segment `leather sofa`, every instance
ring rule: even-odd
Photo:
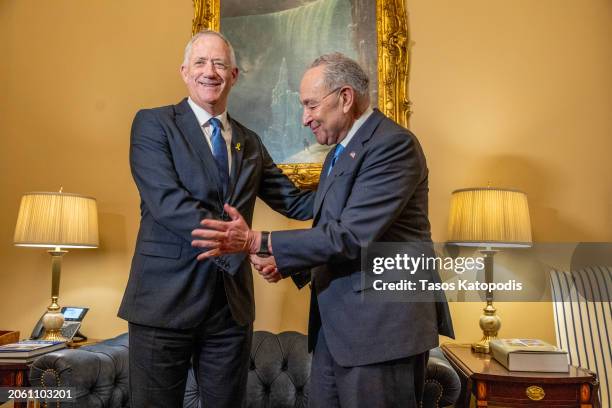
[[[43,355],[34,361],[30,370],[30,384],[35,387],[74,387],[75,401],[59,403],[59,407],[123,408],[129,406],[128,387],[128,334],[123,334],[117,337],[76,349],[64,349]],[[285,332],[274,334],[264,331],[255,331],[250,358],[246,406],[252,408],[308,407],[308,399],[311,356],[307,351],[307,340],[305,335],[295,332]],[[459,395],[461,386],[459,378],[439,349],[433,349],[430,354],[422,408],[447,406],[453,404]],[[198,389],[192,372],[190,371],[185,393],[184,408],[199,408]]]

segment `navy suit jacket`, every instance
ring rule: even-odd
[[[438,346],[438,334],[453,336],[451,318],[444,295],[438,298],[439,302],[414,302],[406,301],[386,302],[375,300],[369,301],[362,295],[373,290],[361,271],[361,249],[372,242],[419,242],[432,249],[426,256],[433,255],[428,217],[428,171],[425,158],[417,139],[413,134],[386,117],[376,109],[349,143],[328,176],[325,175],[331,159],[329,154],[324,165],[315,201],[313,229],[272,232],[273,252],[280,272],[284,275],[298,274],[305,269],[311,268],[312,290],[309,330],[309,342],[312,349],[322,326],[330,352],[337,363],[343,366],[354,366],[370,364],[411,356]],[[433,281],[439,281],[438,271],[427,271]]]
[[[191,231],[199,226],[202,218],[227,219],[223,211],[223,203],[227,202],[238,209],[251,226],[256,195],[275,210],[289,217],[303,220],[312,218],[314,193],[300,190],[276,167],[260,139],[256,134],[231,118],[232,134],[232,168],[229,188],[223,188],[212,153],[193,111],[185,98],[180,104],[138,111],[134,120],[131,133],[130,160],[132,173],[141,197],[141,220],[128,283],[118,314],[129,322],[157,327],[185,329],[195,327],[205,319],[218,280],[222,278],[232,315],[241,326],[254,321],[254,310],[252,272],[246,256],[242,254],[225,256],[200,262],[195,257],[201,252],[191,246]]]

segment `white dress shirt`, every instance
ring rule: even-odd
[[[373,112],[373,109],[369,106],[364,113],[354,122],[346,137],[339,143],[345,148],[354,136],[356,133],[370,116]]]
[[[213,129],[209,121],[212,117],[212,115],[198,105],[190,98],[188,98],[188,103],[193,111],[203,132],[203,134],[212,152],[212,141],[211,141]],[[226,111],[215,117],[221,122],[221,130],[222,136],[225,141],[228,155],[228,168],[231,175],[232,163],[232,130],[227,117],[227,111]]]

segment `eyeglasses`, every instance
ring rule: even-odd
[[[205,66],[210,60],[210,62],[215,70],[220,71],[224,71],[229,70],[230,66],[221,60],[215,60],[217,59],[211,60],[203,58],[202,58],[195,61],[194,65],[198,67],[201,66]]]
[[[312,111],[316,110],[322,103],[324,99],[338,91],[342,89],[342,87],[338,87],[331,91],[327,94],[322,97],[321,97],[319,101],[308,101],[307,103],[303,104],[302,104],[304,108],[309,110]]]

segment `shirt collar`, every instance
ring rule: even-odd
[[[354,122],[346,137],[342,140],[340,144],[345,148],[360,128],[370,116],[373,112],[373,109],[369,106],[364,113]]]
[[[208,121],[212,118],[212,115],[204,109],[198,105],[189,97],[188,99],[188,103],[195,115],[197,119],[200,126],[202,127],[206,125]],[[216,116],[220,121],[223,130],[228,129],[228,125],[227,110],[224,111],[224,112]]]

